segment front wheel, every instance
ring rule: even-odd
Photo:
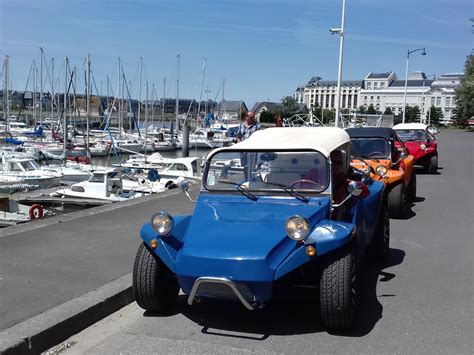
[[[411,201],[415,201],[416,197],[416,193],[417,183],[416,174],[414,170],[413,169],[412,174],[410,181],[408,185],[407,192],[407,198]]]
[[[404,218],[406,211],[406,188],[403,183],[399,183],[391,189],[388,193],[387,199],[388,201],[388,206],[389,216],[392,218]]]
[[[432,174],[436,173],[438,168],[438,157],[437,155],[433,155],[430,159],[428,167],[428,172]]]
[[[323,270],[320,282],[320,305],[322,321],[327,328],[338,330],[348,329],[352,327],[356,306],[356,263],[355,258],[352,252],[346,252],[342,257],[336,256],[327,264]]]
[[[133,291],[136,302],[142,308],[146,310],[161,313],[166,313],[175,305],[180,287],[174,274],[159,258],[154,255],[143,242],[139,248],[136,255],[133,272]]]

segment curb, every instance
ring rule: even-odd
[[[0,332],[0,354],[38,354],[58,344],[77,333],[134,301],[131,283],[132,275],[129,273],[96,289],[22,322]]]

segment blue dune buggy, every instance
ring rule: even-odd
[[[328,329],[344,329],[352,327],[356,305],[358,269],[361,258],[368,255],[374,258],[386,258],[389,241],[389,221],[386,203],[383,199],[384,183],[374,180],[350,166],[350,138],[346,132],[337,128],[270,128],[255,133],[248,139],[233,146],[214,150],[207,156],[200,191],[193,214],[185,216],[172,216],[165,212],[157,212],[141,230],[142,243],[136,256],[133,274],[133,290],[138,305],[147,310],[165,313],[175,304],[180,289],[184,292],[190,305],[202,298],[229,299],[239,301],[249,310],[262,307],[286,287],[296,284],[319,288],[321,319]],[[187,193],[188,183],[181,180],[181,188]]]

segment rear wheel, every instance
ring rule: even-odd
[[[408,185],[407,192],[407,196],[408,200],[413,201],[415,201],[416,197],[417,180],[415,171],[413,169],[412,174],[410,181]]]
[[[379,217],[374,234],[372,241],[368,248],[368,255],[370,259],[375,260],[385,260],[387,257],[389,252],[390,234],[390,221],[387,207],[384,203],[381,208]]]
[[[433,174],[437,172],[438,166],[438,157],[437,155],[433,155],[430,159],[428,167],[428,172]]]
[[[403,183],[399,183],[391,189],[388,193],[387,199],[388,201],[388,210],[390,218],[404,218],[406,211],[406,188]]]
[[[324,324],[327,328],[338,330],[351,328],[353,323],[356,306],[356,263],[355,258],[352,252],[346,252],[342,257],[336,256],[327,264],[323,270],[320,282],[320,297],[321,317]]]
[[[146,310],[161,313],[165,313],[175,305],[180,287],[174,274],[161,260],[152,253],[143,242],[139,248],[136,255],[133,272],[133,289],[135,300],[140,307]]]

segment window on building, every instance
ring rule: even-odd
[[[372,84],[373,83],[369,82],[367,84],[367,89],[372,89]]]
[[[381,82],[380,84],[380,88],[383,89],[385,86],[385,82]]]
[[[380,101],[380,96],[377,96],[377,101]]]
[[[375,96],[370,96],[370,100],[373,101],[374,97]]]
[[[368,97],[366,96],[364,96],[364,100],[366,101]]]
[[[376,82],[374,82],[374,89],[377,89],[378,87],[378,83]]]
[[[437,97],[436,100],[436,105],[437,107],[441,106],[441,97]]]
[[[435,104],[435,97],[431,97],[431,106],[434,106]]]
[[[451,97],[446,97],[446,106],[451,106]]]

